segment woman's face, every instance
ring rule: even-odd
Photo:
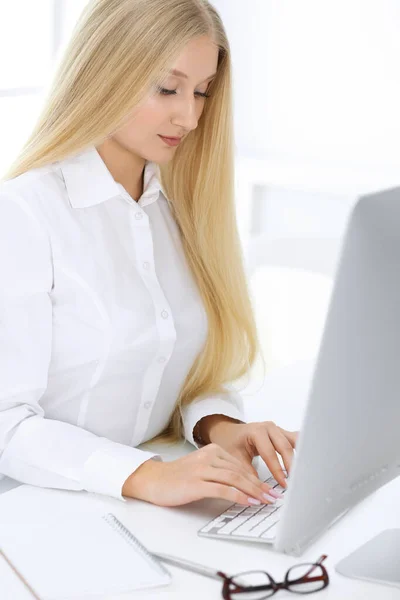
[[[207,99],[201,95],[206,92],[217,69],[218,59],[218,49],[209,37],[204,36],[189,42],[172,68],[186,74],[187,78],[171,72],[163,84],[163,88],[157,88],[149,99],[138,108],[134,109],[132,116],[120,130],[112,136],[121,146],[145,159],[160,164],[169,161],[173,156],[177,146],[170,146],[159,136],[174,137],[180,137],[185,136],[197,127]]]

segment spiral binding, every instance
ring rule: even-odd
[[[132,532],[125,527],[113,513],[108,513],[101,516],[117,533],[118,533],[133,547],[141,552],[148,560],[151,564],[163,574],[170,577],[170,573],[163,565],[158,562],[141,542],[134,536]]]

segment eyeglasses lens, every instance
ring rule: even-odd
[[[321,590],[325,585],[324,579],[315,580],[316,578],[323,577],[323,571],[321,566],[309,563],[311,564],[303,564],[294,566],[288,571],[287,578],[287,582],[290,587],[290,591],[298,593],[309,593]]]
[[[274,591],[273,589],[269,590],[261,589],[266,586],[271,585],[271,581],[266,572],[258,571],[250,571],[239,574],[233,577],[229,586],[230,600],[263,600],[273,595]]]

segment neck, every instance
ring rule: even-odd
[[[112,139],[107,139],[100,145],[96,149],[116,182],[122,185],[134,200],[138,201],[143,193],[143,184],[145,160],[129,151]]]

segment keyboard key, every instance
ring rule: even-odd
[[[223,527],[218,530],[218,534],[228,534],[241,525],[247,520],[249,519],[249,515],[240,515],[234,519]]]
[[[266,523],[264,522],[261,523],[249,532],[248,536],[254,538],[260,538],[265,531],[266,527]]]
[[[276,482],[273,477],[274,476],[271,476],[269,477],[265,480],[263,481],[269,485],[271,485],[271,482],[277,483]]]
[[[268,526],[266,521],[271,514],[260,513],[242,524],[239,528],[234,531],[232,535],[250,535],[253,529],[257,529],[261,526],[260,534],[265,531]]]
[[[225,523],[226,522],[223,516],[224,515],[220,515],[207,525],[201,530],[204,533],[210,532],[212,529],[222,527]]]
[[[260,538],[267,539],[274,539],[276,534],[277,525],[279,521],[277,520],[268,530],[261,534]]]
[[[276,522],[278,521],[279,510],[275,506],[271,505],[266,507],[257,517],[253,517],[247,521],[240,527],[232,532],[232,536],[241,535],[250,535],[250,537],[259,537]]]
[[[275,538],[275,533],[279,518],[277,514],[283,503],[283,498],[276,500],[275,504],[265,504],[246,507],[242,504],[236,503],[231,506],[212,521],[202,528],[199,532],[212,535],[217,534],[241,537],[260,538],[267,540]],[[286,488],[282,488],[274,478],[273,476],[269,476],[265,481],[270,487],[283,494],[286,492]]]

